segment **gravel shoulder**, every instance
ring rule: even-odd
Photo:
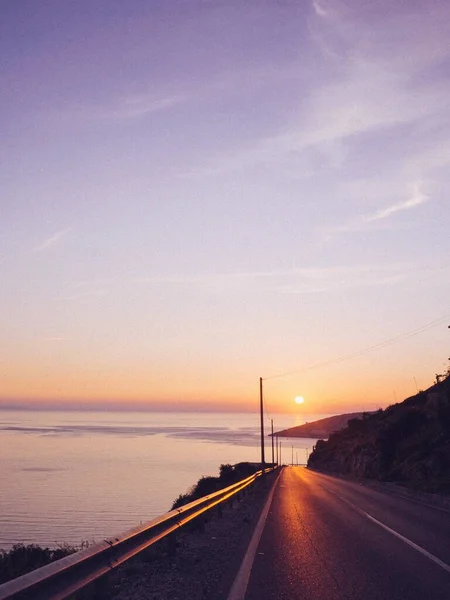
[[[271,473],[256,481],[239,500],[225,505],[221,519],[218,515],[218,511],[213,509],[202,527],[195,525],[187,526],[177,534],[175,555],[171,555],[169,543],[164,541],[154,546],[116,570],[109,578],[99,597],[115,600],[226,600],[229,590],[246,551],[258,519],[270,490],[275,483],[278,473]]]

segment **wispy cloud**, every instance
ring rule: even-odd
[[[36,252],[40,252],[48,249],[52,247],[56,244],[71,231],[71,228],[66,228],[54,234],[46,239],[33,250]]]
[[[428,201],[430,197],[421,190],[421,184],[417,182],[414,186],[413,192],[410,198],[402,202],[400,202],[379,210],[371,215],[364,217],[364,222],[370,222],[384,219],[398,212],[408,210],[418,206]]]
[[[423,182],[416,182],[407,187],[412,187],[412,194],[405,200],[401,200],[367,214],[358,214],[339,223],[325,226],[320,229],[320,233],[325,236],[325,242],[337,234],[349,234],[372,230],[388,230],[393,229],[398,230],[405,227],[404,221],[388,219],[400,212],[408,211],[421,205],[429,201],[430,195],[424,192],[423,187]],[[401,194],[399,187],[406,187],[395,182],[391,182],[381,185],[369,187],[371,196],[370,201],[379,203],[378,198],[382,197],[391,196],[394,188],[396,197]],[[364,187],[363,182],[356,182],[355,189],[348,193],[351,195],[365,195],[365,191],[361,192]]]
[[[312,5],[313,9],[317,16],[323,18],[327,18],[329,14],[328,10],[324,8],[324,6],[317,0],[313,0]]]
[[[260,279],[290,275],[294,271],[284,271],[264,272],[246,272],[222,273],[191,275],[174,275],[152,276],[145,276],[133,279],[133,283],[155,285],[161,284],[176,285],[191,285],[208,286],[215,285],[219,283],[241,282]]]
[[[198,82],[183,81],[182,87],[176,90],[163,90],[149,93],[145,92],[130,94],[115,98],[101,106],[78,106],[73,112],[84,119],[135,120],[156,113],[165,111],[192,101],[197,103],[218,96],[242,94],[243,90],[254,90],[265,86],[278,85],[283,82],[290,81],[298,76],[298,70],[297,65],[293,64],[253,66],[249,68],[240,67],[229,70],[225,70]]]
[[[389,265],[342,265],[326,267],[319,267],[313,266],[287,270],[276,270],[269,272],[260,271],[250,272],[222,273],[204,275],[145,277],[132,280],[136,283],[152,285],[171,285],[195,287],[200,287],[214,293],[223,293],[225,287],[228,292],[234,288],[240,291],[254,291],[263,289],[267,292],[286,294],[295,293],[310,293],[331,291],[343,288],[371,286],[394,284],[407,279],[413,270],[413,266],[402,263]]]
[[[437,86],[422,74],[435,69],[448,53],[445,36],[439,36],[439,42],[432,41],[432,31],[440,17],[438,10],[419,24],[419,16],[395,14],[392,25],[381,10],[377,12],[377,19],[373,19],[367,6],[353,10],[335,2],[331,10],[322,0],[314,0],[312,6],[311,41],[320,52],[324,49],[324,56],[317,58],[316,71],[308,74],[299,89],[297,110],[292,110],[276,133],[269,133],[218,156],[207,159],[193,174],[201,177],[218,175],[259,166],[281,168],[283,172],[309,175],[317,169],[308,169],[308,154],[312,151],[319,153],[326,164],[338,169],[354,156],[347,150],[357,137],[363,135],[383,135],[397,127],[421,122],[447,110],[448,80],[442,78]],[[411,18],[414,22],[417,16],[420,42],[402,34],[397,45],[392,41],[398,39],[398,31],[409,31]],[[409,156],[410,150],[405,147],[404,160]],[[299,81],[303,78],[300,64],[298,70]]]
[[[142,94],[126,96],[118,101],[115,106],[109,109],[105,109],[102,116],[105,118],[120,119],[137,119],[149,114],[163,111],[169,109],[186,101],[186,97],[182,95],[157,96]]]
[[[75,114],[84,119],[89,120],[94,119],[117,120],[136,120],[151,114],[166,111],[187,101],[187,97],[183,94],[172,94],[162,95],[141,93],[143,94],[130,94],[114,100],[103,106],[83,106],[75,108]]]

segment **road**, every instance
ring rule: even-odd
[[[245,600],[430,600],[450,600],[450,511],[427,505],[418,500],[407,499],[355,483],[313,472],[301,467],[289,467],[284,469],[279,479],[250,573]]]

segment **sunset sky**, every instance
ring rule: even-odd
[[[270,412],[336,412],[385,406],[425,388],[447,367],[450,354],[450,198],[450,3],[446,1],[330,0],[4,0],[0,2],[1,143],[0,148],[0,405],[111,406],[217,410],[249,410],[257,405],[261,375]],[[299,394],[306,399],[302,406],[293,404]]]

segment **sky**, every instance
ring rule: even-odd
[[[261,377],[268,412],[333,413],[384,407],[432,385],[436,374],[447,370],[450,353],[450,238],[449,234],[450,92],[450,5],[447,1],[291,0],[0,0],[0,130],[0,406],[106,407],[202,410],[257,410]],[[304,405],[293,405],[297,395],[305,396]]]

